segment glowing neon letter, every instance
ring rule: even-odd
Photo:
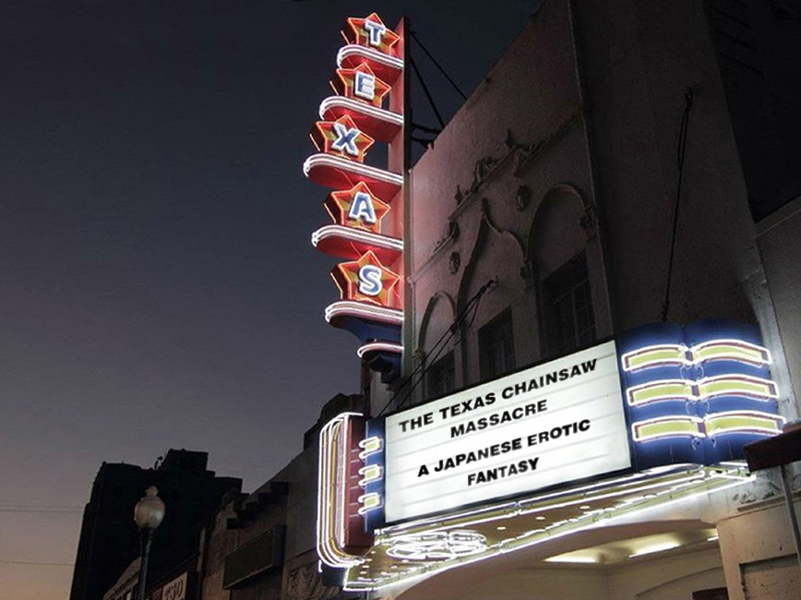
[[[381,279],[382,275],[381,269],[371,264],[368,264],[361,267],[358,274],[359,280],[359,292],[368,296],[378,296],[381,292],[383,288]]]
[[[348,214],[348,218],[354,220],[362,220],[366,223],[372,225],[376,223],[377,219],[373,202],[369,194],[362,192],[356,192]]]
[[[369,32],[369,43],[373,46],[380,47],[383,36],[386,31],[386,27],[382,24],[368,19],[364,21],[364,28]]]
[[[342,123],[334,122],[333,127],[338,138],[332,144],[332,149],[339,151],[343,151],[353,156],[359,156],[359,150],[355,143],[355,138],[359,135],[360,131],[356,128],[348,129]]]
[[[355,75],[354,84],[354,93],[355,95],[371,101],[375,99],[375,77],[368,73],[357,71]]]

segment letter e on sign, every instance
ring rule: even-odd
[[[375,97],[375,77],[368,73],[358,71],[355,73],[354,88],[354,94],[369,101],[373,101]]]

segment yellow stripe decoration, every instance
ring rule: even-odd
[[[767,348],[739,340],[714,340],[694,346],[690,351],[692,353],[693,363],[698,364],[708,361],[721,360],[732,360],[756,366],[765,366],[771,364],[771,357]]]
[[[359,469],[359,474],[363,477],[358,481],[359,486],[364,487],[369,483],[381,479],[383,474],[382,469],[380,465],[369,465]]]
[[[687,416],[688,417],[663,417],[639,422],[632,425],[633,439],[638,442],[650,441],[660,439],[679,436],[688,436],[701,438],[705,437],[702,427],[703,422],[700,418]]]
[[[627,400],[630,406],[640,406],[656,402],[670,400],[680,400],[693,401],[697,399],[693,390],[693,382],[681,379],[674,380],[664,380],[652,382],[631,387],[627,389]]]
[[[624,354],[622,358],[623,367],[625,371],[635,371],[656,366],[679,365],[689,365],[690,361],[687,358],[687,347],[679,344],[666,344],[660,345],[650,346]]]
[[[776,434],[780,433],[784,420],[781,416],[755,411],[734,411],[722,413],[710,414],[705,419],[705,429],[708,436],[730,433],[755,433]]]
[[[363,460],[369,456],[382,450],[382,438],[373,436],[373,437],[363,439],[358,445],[363,449],[359,454],[359,458]]]
[[[761,378],[743,375],[724,375],[700,380],[697,385],[700,399],[706,399],[724,395],[743,396],[758,400],[767,401],[778,397],[777,389],[774,382]]]
[[[704,342],[690,348],[682,344],[661,344],[648,346],[623,354],[621,359],[624,371],[631,372],[653,367],[672,366],[690,366],[718,360],[726,360],[735,361],[754,366],[763,367],[772,364],[771,355],[767,348],[744,341],[731,339],[718,339]]]
[[[370,511],[382,507],[382,501],[381,496],[377,493],[369,493],[359,497],[359,501],[362,506],[358,509],[358,513],[363,515]]]

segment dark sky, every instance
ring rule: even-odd
[[[311,232],[329,221],[322,204],[327,191],[304,180],[301,162],[314,151],[307,137],[333,72],[343,19],[376,11],[391,26],[407,13],[418,36],[466,92],[472,91],[539,4],[538,0],[469,1],[279,1],[4,0],[0,12],[0,454],[0,600],[64,600],[68,595],[82,508],[101,461],[150,465],[170,447],[209,451],[210,467],[220,474],[243,477],[248,492],[264,482],[301,449],[303,432],[314,423],[324,402],[337,393],[358,391],[357,340],[325,323],[322,310],[338,296],[328,273],[337,260],[317,252],[309,242]],[[462,103],[418,49],[415,54],[446,118]],[[416,120],[436,125],[418,90]]]

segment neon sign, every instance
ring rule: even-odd
[[[325,121],[317,122],[311,133],[311,138],[318,150],[327,154],[333,154],[363,162],[367,151],[373,145],[374,140],[357,128],[352,118],[347,114],[334,121]]]
[[[366,101],[375,106],[380,108],[385,97],[389,92],[391,87],[377,77],[371,68],[367,64],[363,63],[352,69],[337,69],[336,76],[331,82],[333,88],[336,93],[342,96]]]
[[[361,502],[363,473],[360,468],[361,444],[364,438],[364,418],[355,413],[343,413],[325,425],[320,433],[319,451],[317,545],[318,555],[325,564],[337,568],[348,567],[361,562],[358,557],[371,547],[374,538],[365,532],[364,523],[360,513],[348,510],[352,504]]]
[[[401,331],[403,316],[403,176],[404,166],[395,157],[404,157],[404,86],[402,77],[404,51],[403,24],[395,31],[387,27],[376,13],[364,17],[348,18],[341,32],[346,44],[337,54],[337,65],[330,84],[336,95],[324,99],[320,105],[320,118],[311,129],[310,137],[318,153],[308,158],[303,165],[304,174],[313,182],[333,189],[323,203],[334,224],[322,227],[312,234],[312,244],[319,250],[345,260],[334,267],[331,273],[341,298],[326,309],[326,320],[334,326],[351,331],[360,339],[357,355],[373,369],[381,372],[386,382],[400,375]],[[389,144],[387,169],[364,163],[368,153],[376,142]]]
[[[393,31],[387,28],[375,12],[364,18],[347,18],[347,25],[342,31],[342,35],[348,43],[369,47],[386,54],[393,55],[401,37]]]
[[[644,327],[621,336],[621,364],[627,410],[635,443],[638,468],[643,469],[671,460],[710,465],[723,461],[743,459],[741,445],[780,432],[784,419],[778,415],[777,399],[780,393],[770,377],[771,356],[753,327],[725,320],[709,320],[682,326],[666,324]]]
[[[390,209],[389,205],[381,200],[372,192],[367,184],[361,181],[348,191],[337,191],[330,193],[325,202],[325,207],[335,223],[345,226],[367,230],[376,233],[381,233],[381,221]]]
[[[365,421],[360,453],[358,513],[376,537],[373,547],[348,567],[346,589],[376,589],[416,576],[414,562],[429,569],[451,568],[545,539],[592,525],[613,515],[660,506],[713,489],[722,489],[746,480],[743,445],[779,433],[785,419],[778,414],[779,391],[769,372],[770,356],[753,327],[728,321],[704,321],[685,326],[660,324],[629,331],[603,343],[405,410]],[[507,520],[515,534],[504,537]]]
[[[383,266],[372,251],[368,251],[359,260],[338,264],[332,272],[332,276],[340,289],[343,299],[371,302],[384,306],[393,305],[394,289],[399,279],[398,275]]]

